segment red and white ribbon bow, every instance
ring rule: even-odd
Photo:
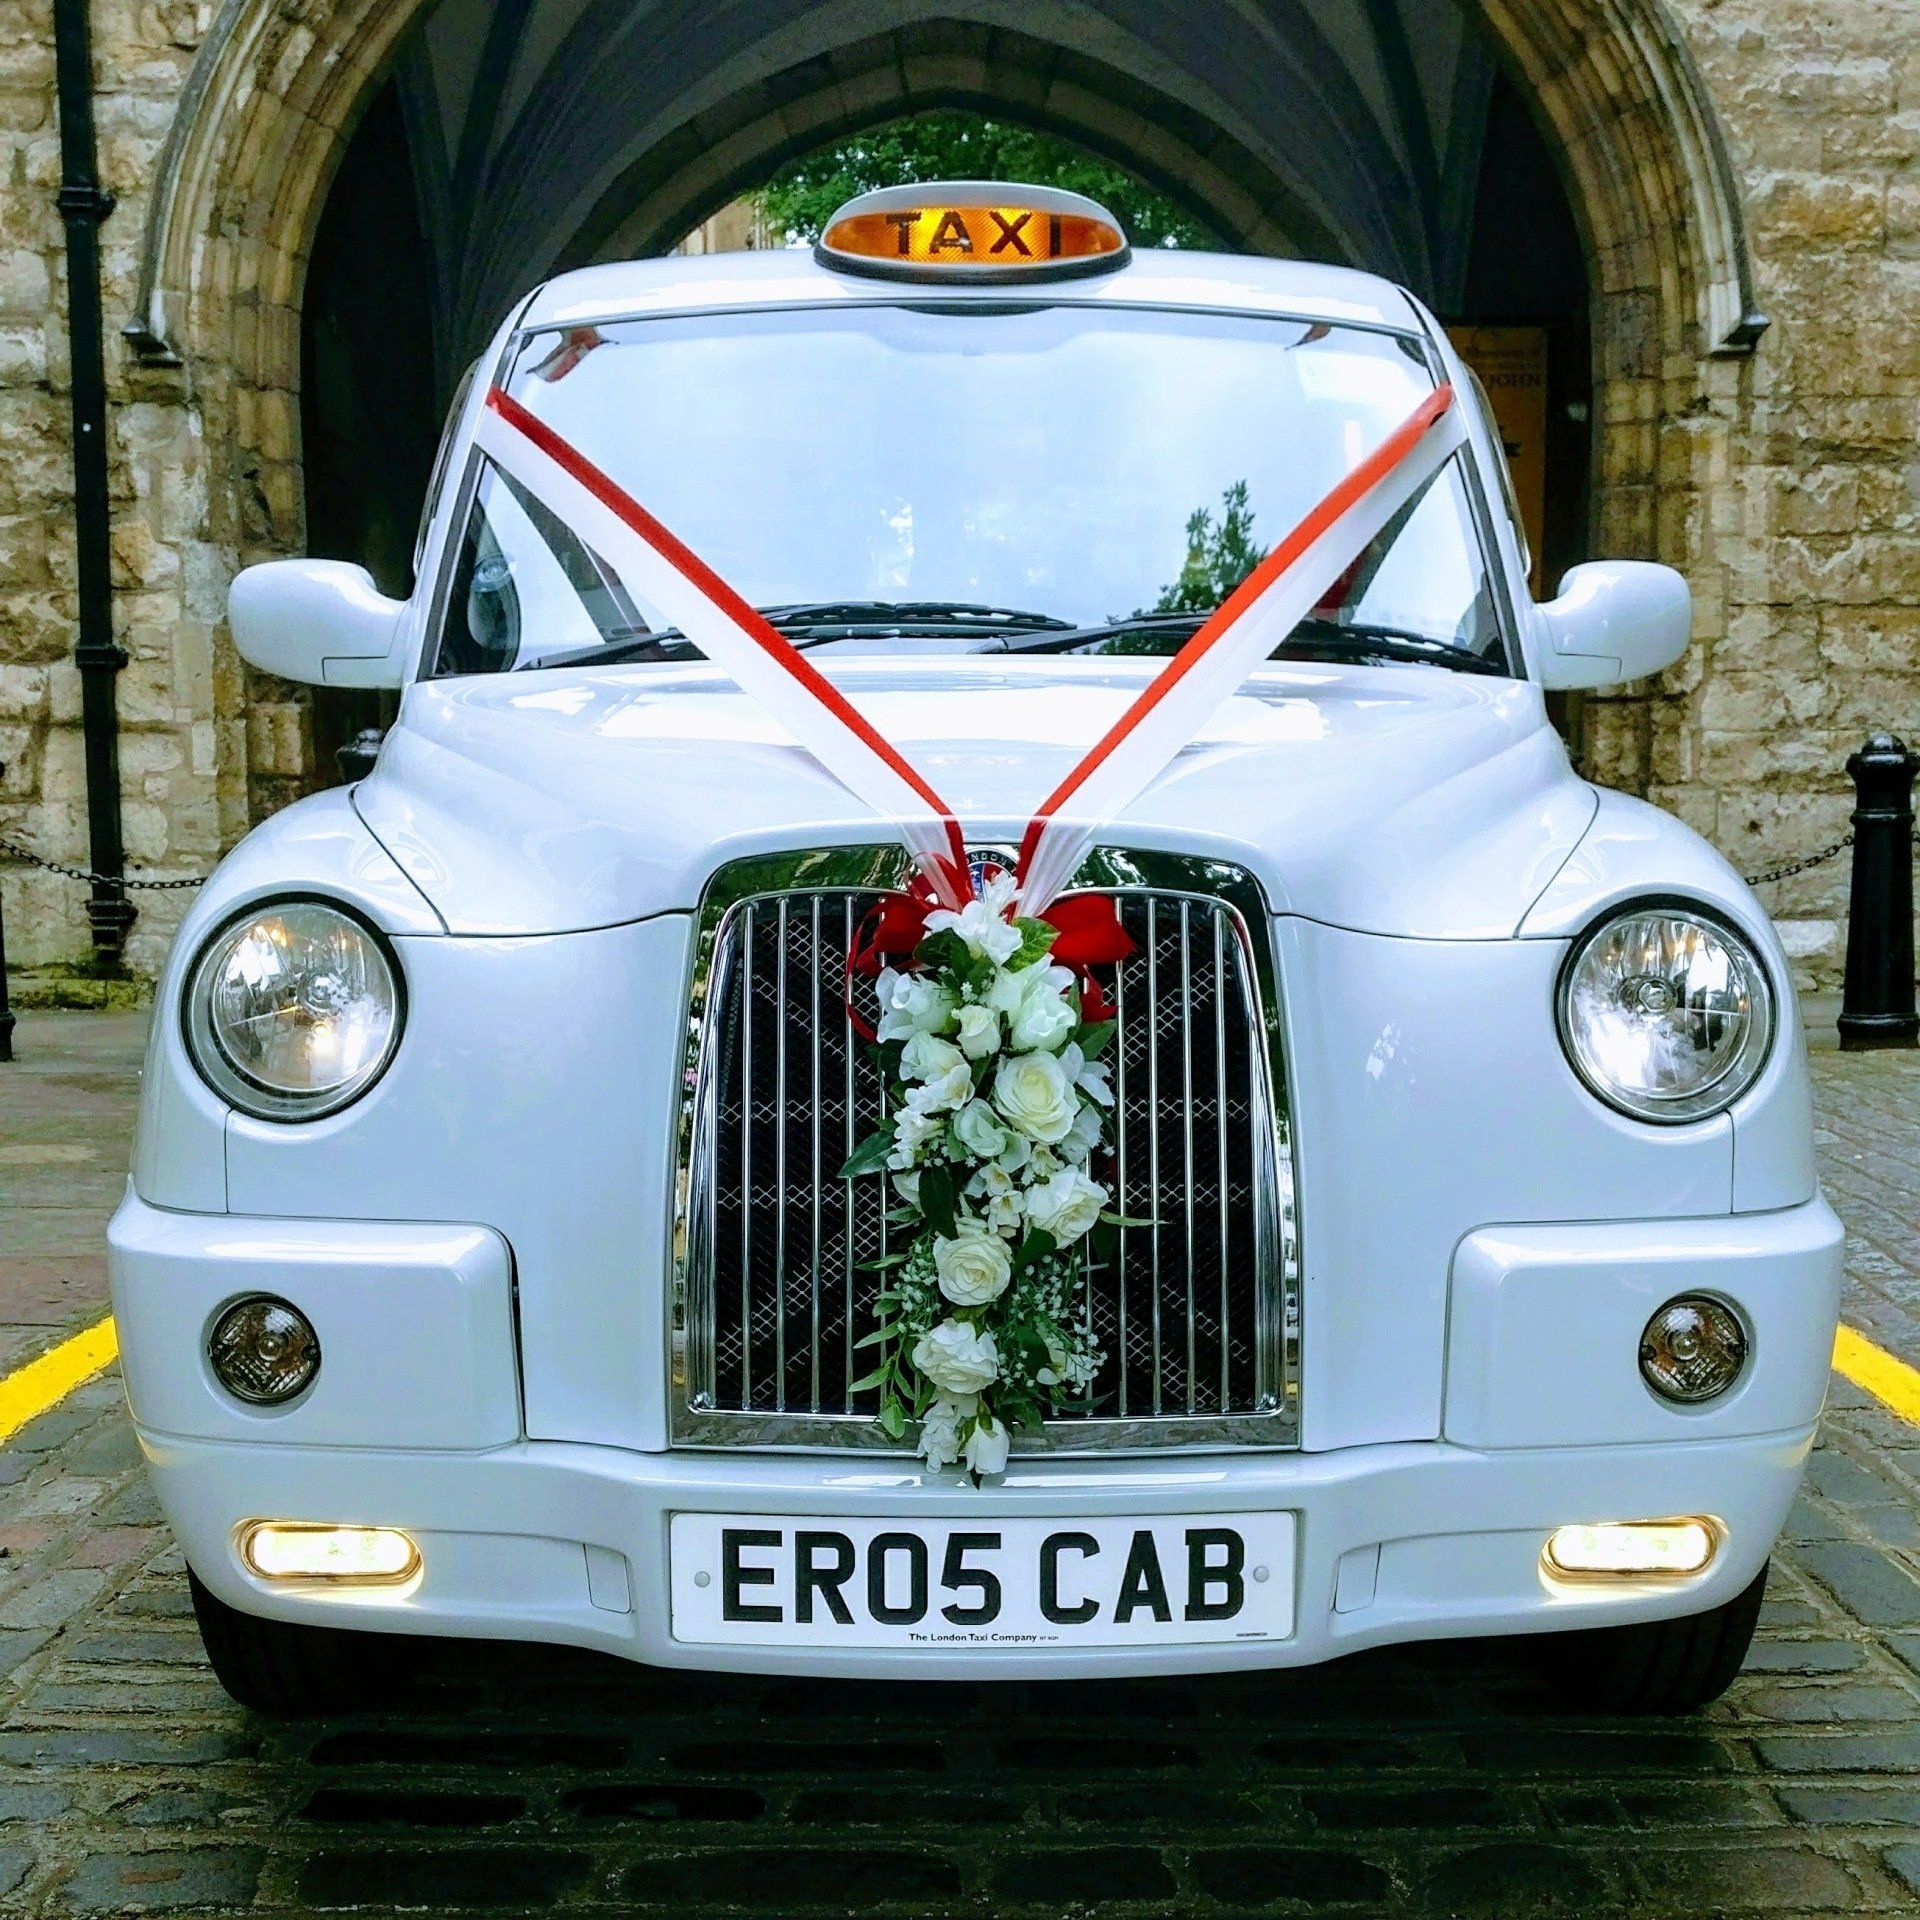
[[[1451,386],[1442,386],[1327,494],[1208,619],[1042,804],[1022,839],[1018,906],[1022,914],[1041,916],[1070,882],[1089,841],[1156,777],[1465,443],[1466,429]],[[957,908],[974,892],[964,840],[953,812],[920,774],[784,636],[623,489],[526,408],[495,387],[487,397],[476,439],[491,460],[554,513],[793,735],[843,785],[892,822],[941,903]]]

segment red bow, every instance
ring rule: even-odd
[[[1079,981],[1082,1019],[1094,1024],[1113,1017],[1111,1004],[1092,968],[1121,962],[1136,950],[1120,919],[1114,899],[1091,893],[1062,896],[1037,917],[1057,930],[1046,958],[1071,970]],[[853,1005],[853,976],[874,977],[892,961],[909,958],[925,938],[927,917],[942,905],[925,876],[917,873],[905,889],[882,896],[862,919],[849,950],[845,973],[845,999],[850,1024],[870,1043],[876,1034]]]

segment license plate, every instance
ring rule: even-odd
[[[1081,1519],[999,1518],[900,1521],[679,1513],[670,1520],[672,1634],[686,1643],[918,1648],[1120,1646],[1276,1639],[1292,1632],[1295,1515],[1282,1513]]]

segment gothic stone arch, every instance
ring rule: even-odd
[[[1689,569],[1704,592],[1702,633],[1717,634],[1713,530],[1702,497],[1723,461],[1742,391],[1737,359],[1757,338],[1740,196],[1703,85],[1663,0],[1465,0],[1550,135],[1585,242],[1595,308],[1595,547],[1615,554],[1657,556]],[[328,184],[363,107],[425,0],[225,0],[200,54],[157,176],[145,234],[138,310],[126,330],[150,382],[174,381],[204,440],[208,542],[232,564],[300,549],[303,527],[299,434],[300,306],[305,265]],[[982,23],[955,19],[946,32],[867,60],[855,48],[837,71],[829,48],[723,110],[721,124],[688,116],[605,200],[597,237],[649,246],[800,145],[919,104],[1007,100],[1015,83]],[[1301,207],[1277,208],[1185,102],[1103,86],[1097,69],[1057,63],[1039,97],[1015,100],[1028,117],[1077,134],[1178,193],[1244,246],[1313,246],[1317,235]],[[255,814],[297,788],[302,776],[298,697],[258,688],[249,703],[229,671],[217,718],[227,790]],[[1596,702],[1586,750],[1591,768],[1608,782],[1642,790],[1658,779],[1665,709],[1684,697],[1684,664],[1665,695]]]

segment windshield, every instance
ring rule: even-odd
[[[866,304],[654,319],[524,336],[504,383],[510,395],[596,465],[798,643],[848,650],[1071,648],[1091,629],[1084,651],[1169,652],[1348,471],[1390,434],[1435,387],[1419,343],[1398,335],[1296,320],[1092,305]],[[584,662],[698,657],[656,609],[530,494],[484,461],[442,619],[435,672],[466,673]],[[1368,636],[1408,659],[1427,653],[1498,672],[1508,665],[1460,456],[1358,559],[1288,645],[1310,651]]]

